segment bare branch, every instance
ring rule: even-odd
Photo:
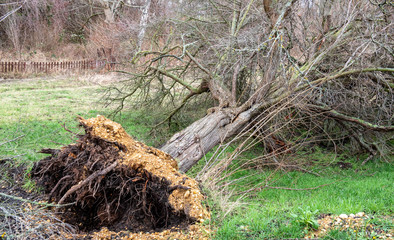
[[[370,123],[359,118],[348,116],[337,111],[327,106],[320,106],[316,105],[308,104],[308,107],[322,111],[324,111],[324,114],[326,114],[334,118],[346,121],[355,123],[371,130],[378,131],[389,132],[394,131],[394,126],[382,126]]]
[[[25,136],[27,135],[22,135],[20,136],[19,136],[15,138],[2,143],[0,143],[0,146],[4,145],[8,143],[13,142],[19,139],[24,137]]]
[[[166,76],[169,77],[179,83],[192,92],[196,93],[199,90],[193,87],[185,81],[173,74],[163,69],[154,67],[151,66],[150,68],[157,71]]]

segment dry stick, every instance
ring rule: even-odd
[[[10,161],[18,157],[20,157],[25,155],[27,154],[19,154],[21,155],[17,155],[1,159],[0,160],[0,164],[5,162]]]
[[[275,187],[269,186],[267,185],[256,188],[252,188],[248,190],[241,193],[239,194],[245,194],[254,191],[260,191],[266,188],[271,189],[280,189],[284,190],[301,191],[314,190],[319,188],[327,186],[343,180],[336,180],[336,181],[326,184],[320,185],[315,187],[307,188],[303,188],[299,189],[295,188],[279,187]]]
[[[340,180],[336,181],[326,184],[320,185],[315,187],[307,188],[298,189],[294,188],[281,187],[277,187],[265,186],[258,190],[260,190],[265,188],[274,189],[291,190],[295,191],[299,191],[312,190],[320,188],[326,186],[330,185],[339,181]]]
[[[2,143],[0,143],[0,146],[4,145],[11,142],[15,141],[25,136],[26,135],[22,135],[20,136],[19,136],[15,138]]]
[[[84,180],[82,181],[70,188],[60,200],[58,203],[59,205],[63,203],[66,199],[67,197],[87,184],[92,180],[97,177],[107,174],[108,172],[112,170],[117,166],[118,162],[116,161],[113,163],[108,167],[99,172],[96,172],[92,174]]]
[[[41,205],[47,207],[62,207],[71,205],[75,204],[75,202],[61,205],[59,204],[52,204],[44,202],[39,202],[26,199],[19,197],[14,196],[3,193],[0,192],[0,196],[1,196],[15,200],[16,200],[33,204],[37,205]]]
[[[306,188],[299,189],[295,188],[279,187],[263,186],[255,190],[261,190],[265,188],[274,189],[291,190],[295,191],[299,191],[312,190],[316,189],[333,184],[340,181],[344,181],[342,180],[339,180],[329,183],[317,186],[316,187]]]

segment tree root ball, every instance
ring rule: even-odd
[[[156,230],[207,219],[211,216],[201,203],[204,197],[200,191],[197,182],[185,175],[178,172],[177,162],[169,155],[157,149],[146,145],[131,138],[120,125],[102,116],[89,119],[79,118],[80,125],[84,127],[86,134],[79,137],[78,141],[59,150],[45,149],[41,151],[52,155],[38,162],[32,170],[32,176],[39,186],[43,187],[48,197],[48,201],[63,205],[56,209],[65,221],[79,227],[83,232],[106,227],[111,230],[116,231],[127,229],[134,232]]]

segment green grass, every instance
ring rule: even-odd
[[[310,209],[317,212],[316,217],[320,214],[332,214],[336,215],[363,212],[376,217],[383,216],[393,216],[394,197],[394,176],[393,172],[394,168],[391,164],[383,163],[370,163],[357,172],[355,169],[343,170],[337,169],[338,174],[326,174],[321,177],[298,172],[291,172],[287,175],[281,175],[275,185],[292,188],[308,188],[333,182],[339,180],[343,180],[333,184],[313,190],[296,191],[276,189],[266,189],[256,194],[254,198],[248,199],[249,207],[240,210],[224,220],[218,230],[217,239],[241,239],[250,236],[257,239],[264,238],[298,238],[304,236],[307,231],[304,226],[293,221],[291,213],[298,213],[304,209]],[[249,231],[247,232],[236,226],[248,226]]]
[[[375,217],[374,222],[384,228],[392,228],[394,197],[394,167],[390,164],[374,160],[363,166],[352,156],[341,155],[337,156],[316,147],[313,151],[301,152],[296,156],[312,163],[311,170],[319,173],[321,177],[302,172],[274,173],[271,177],[276,180],[273,186],[302,189],[327,184],[329,185],[313,190],[294,191],[277,189],[265,189],[245,199],[245,203],[223,219],[215,204],[221,203],[212,199],[208,200],[213,214],[212,223],[217,230],[216,239],[253,239],[276,238],[302,238],[309,231],[306,225],[294,218],[292,214],[300,216],[308,211],[316,212],[310,219],[315,219],[320,214],[335,214],[364,212]],[[0,157],[20,155],[15,162],[32,163],[45,156],[36,152],[43,148],[57,148],[75,141],[73,135],[63,129],[62,123],[75,132],[81,131],[75,120],[78,115],[87,118],[100,114],[106,116],[112,111],[99,103],[102,87],[76,78],[69,78],[17,80],[0,83],[0,143],[24,135],[20,139],[0,146]],[[130,110],[115,118],[133,137],[148,144],[158,144],[161,140],[150,132],[152,126],[159,121],[153,112],[138,110]],[[332,230],[325,239],[353,239],[361,237],[351,232]],[[345,171],[334,165],[322,167],[321,163],[340,161],[350,162],[353,166]],[[257,182],[271,174],[273,170],[263,169],[253,180]],[[256,173],[254,169],[239,171],[234,178]],[[189,172],[193,176],[203,167],[204,159]],[[246,158],[251,158],[260,152],[258,148],[242,156]],[[27,189],[35,188],[27,177],[24,184]],[[238,185],[239,190],[243,190],[243,185]],[[208,158],[213,154],[206,154]]]
[[[71,134],[63,129],[62,125],[64,124],[70,129],[75,132],[81,132],[76,119],[79,115],[85,118],[95,117],[99,114],[107,116],[111,113],[112,109],[106,108],[99,102],[103,88],[102,86],[97,85],[74,78],[46,79],[14,80],[3,83],[0,83],[0,90],[1,94],[0,103],[0,143],[17,137],[23,135],[19,140],[0,147],[0,156],[5,156],[24,155],[20,158],[23,162],[36,161],[45,156],[36,152],[43,148],[59,148],[62,144],[66,145],[76,140]],[[148,139],[149,126],[153,124],[154,119],[150,116],[145,116],[141,110],[137,110],[123,115],[114,119],[122,124],[128,133],[138,140]]]
[[[244,199],[245,206],[238,207],[234,212],[223,219],[218,206],[221,200],[215,199],[215,192],[210,195],[211,199],[209,204],[213,207],[213,224],[218,227],[216,239],[240,239],[303,238],[308,232],[312,230],[311,223],[317,220],[318,216],[328,214],[337,215],[364,212],[370,216],[374,216],[376,221],[389,218],[391,225],[387,223],[381,224],[380,229],[392,229],[394,198],[394,166],[379,159],[373,159],[362,167],[361,162],[368,156],[350,156],[346,153],[336,154],[317,147],[307,151],[297,153],[291,158],[296,158],[300,162],[309,162],[308,170],[321,176],[296,171],[284,172],[265,168],[258,170],[252,168],[239,171],[231,176],[231,179],[246,177],[233,188],[238,191],[248,190],[247,183],[259,183],[269,178],[269,186],[282,188],[305,189],[323,186],[316,189],[308,190],[291,190],[266,188],[261,191],[252,193],[248,198]],[[339,231],[333,230],[329,239],[341,239],[340,235],[346,235],[346,239],[371,239],[364,233],[355,233],[351,231]],[[255,148],[239,157],[234,164],[241,164],[243,159],[251,159],[257,156],[263,149]],[[194,176],[204,166],[204,159],[198,164],[192,168],[191,172]],[[346,163],[349,168],[343,169],[338,166],[337,162]],[[229,146],[228,151],[234,150],[235,146]],[[308,216],[307,212],[316,214]],[[205,157],[212,157],[211,153]],[[252,175],[259,171],[258,175]]]

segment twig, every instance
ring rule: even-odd
[[[15,138],[2,143],[0,143],[0,146],[4,145],[11,142],[15,141],[27,135],[22,135],[20,136],[19,136]]]
[[[27,154],[19,154],[21,155],[17,155],[1,159],[0,160],[0,164],[5,162],[8,161],[15,159],[15,158],[20,157],[25,155]]]
[[[3,193],[0,193],[0,197],[1,196],[15,200],[16,200],[33,204],[37,205],[41,205],[47,207],[62,207],[71,205],[75,204],[75,202],[71,203],[63,204],[52,204],[45,202],[39,202],[26,199],[19,197],[14,196]]]
[[[337,182],[341,181],[343,180],[339,180],[326,184],[320,185],[315,187],[307,188],[300,188],[302,189],[294,188],[280,187],[264,186],[261,187],[256,189],[257,190],[261,190],[265,188],[274,189],[290,190],[295,191],[300,191],[313,190],[326,186],[333,184]]]
[[[302,188],[300,189],[296,188],[278,187],[274,187],[266,185],[255,188],[252,188],[243,192],[236,194],[238,195],[245,194],[254,191],[260,191],[266,188],[271,189],[280,189],[284,190],[301,191],[314,190],[319,188],[327,186],[343,180],[339,180],[326,184],[320,185],[315,187],[307,188]]]
[[[363,161],[361,165],[363,166],[364,165],[375,156],[372,154],[369,156],[367,157],[369,158],[367,158]]]
[[[154,129],[166,122],[166,121],[171,119],[179,110],[183,108],[183,107],[187,102],[189,99],[195,95],[197,94],[193,92],[192,92],[189,94],[183,99],[181,104],[176,108],[163,120],[154,126],[153,129]]]
[[[65,123],[62,125],[65,130],[75,135],[76,136],[80,136],[80,134],[75,133],[67,128],[65,124]]]

